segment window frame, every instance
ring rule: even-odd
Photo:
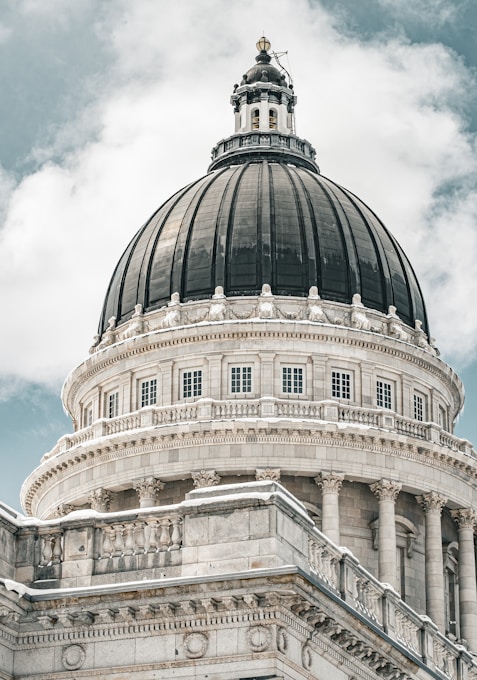
[[[353,401],[353,377],[351,371],[344,371],[341,369],[331,369],[331,397],[340,400],[342,399],[350,402]],[[346,380],[343,382],[343,377]]]
[[[149,406],[157,406],[157,378],[151,378],[153,377],[139,380],[138,398],[141,409]]]
[[[110,419],[115,418],[119,416],[119,389],[109,391],[106,398],[107,412],[107,417]]]
[[[305,366],[289,365],[281,365],[281,393],[287,395],[303,396],[305,393]]]
[[[378,377],[376,380],[376,404],[377,408],[381,408],[387,410],[394,410],[395,388],[394,383],[383,378]]]
[[[236,396],[237,395],[251,395],[253,392],[253,366],[251,365],[233,364],[235,365],[229,365],[229,377],[228,390],[229,394]]]
[[[192,399],[201,397],[203,394],[203,373],[202,369],[184,369],[181,374],[181,391],[182,399]]]

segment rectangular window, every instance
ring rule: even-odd
[[[351,399],[351,374],[334,371],[332,373],[332,397],[340,399]]]
[[[445,409],[441,406],[439,404],[438,413],[438,423],[442,428],[446,430],[447,428],[447,415]]]
[[[196,370],[194,371],[185,371],[183,374],[183,398],[198,397],[202,395],[202,370]]]
[[[413,398],[414,410],[414,418],[419,421],[424,421],[424,398],[418,394],[414,394]]]
[[[392,409],[392,387],[391,383],[383,382],[385,381],[377,380],[377,406],[383,408],[388,409]]]
[[[90,404],[84,409],[83,420],[83,427],[88,427],[92,425],[93,419],[93,409],[92,404]]]
[[[141,408],[148,406],[155,405],[157,398],[157,379],[151,379],[142,381],[140,387],[141,397],[140,401],[141,405]]]
[[[234,367],[231,367],[230,384],[230,393],[250,393],[252,390],[252,367]]]
[[[119,392],[115,392],[108,395],[108,417],[111,418],[117,417],[119,414]]]
[[[282,367],[282,390],[284,393],[303,394],[303,368],[291,367]]]

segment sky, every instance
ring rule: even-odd
[[[0,498],[18,510],[21,483],[60,436],[72,430],[59,398],[63,378],[89,353],[111,272],[128,242],[148,216],[176,190],[206,173],[213,144],[233,133],[233,113],[229,101],[233,86],[254,62],[256,40],[264,32],[292,75],[298,100],[296,111],[297,134],[313,142],[322,173],[357,194],[379,215],[407,252],[424,290],[432,333],[444,359],[458,371],[466,386],[467,401],[456,434],[477,443],[477,198],[477,3],[471,0],[275,0],[117,0],[0,0],[0,405]]]

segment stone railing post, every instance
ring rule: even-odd
[[[425,564],[427,613],[441,631],[445,632],[445,612],[444,589],[443,559],[442,548],[441,513],[448,499],[436,492],[432,491],[416,498],[425,513]]]
[[[344,475],[333,472],[322,472],[315,478],[315,482],[322,490],[322,532],[327,535],[330,540],[339,546],[340,543],[340,529],[339,506],[339,493],[344,479]]]
[[[458,526],[459,548],[459,599],[460,607],[461,637],[465,639],[473,652],[477,651],[477,597],[474,540],[474,529],[476,517],[475,509],[470,508],[453,510],[451,514]]]
[[[383,582],[388,583],[397,590],[396,534],[395,523],[395,501],[401,489],[402,484],[389,480],[383,479],[370,485],[371,490],[379,500],[379,522],[378,563],[379,579]]]

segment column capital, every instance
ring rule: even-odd
[[[138,495],[140,502],[147,500],[151,500],[155,503],[158,495],[164,488],[164,483],[158,479],[152,476],[137,480],[134,484],[134,488]]]
[[[477,515],[476,516],[476,511],[472,508],[462,508],[451,511],[451,515],[458,525],[458,529],[463,529],[467,528],[472,529],[474,528]]]
[[[369,485],[370,489],[376,497],[380,500],[390,500],[395,502],[400,491],[402,487],[401,483],[386,479],[382,479]]]
[[[91,509],[95,510],[99,512],[108,512],[112,498],[111,493],[107,490],[103,488],[98,488],[92,492],[88,498],[88,500],[91,506]]]
[[[220,483],[220,477],[215,470],[202,470],[191,474],[195,488],[204,488],[217,485]]]
[[[256,468],[256,481],[263,481],[267,480],[272,481],[280,481],[281,472],[280,468]]]
[[[345,476],[344,474],[333,472],[320,472],[314,479],[315,483],[321,488],[324,493],[330,492],[331,493],[338,493],[341,489]]]
[[[440,514],[443,508],[446,505],[448,498],[434,491],[430,492],[416,497],[417,502],[421,506],[425,513],[432,511],[436,511]]]

